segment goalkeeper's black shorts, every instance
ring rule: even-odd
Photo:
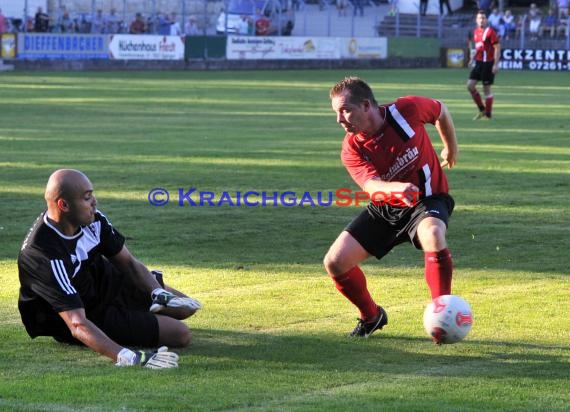
[[[128,278],[124,277],[122,286],[119,294],[113,301],[87,313],[87,317],[110,338],[120,345],[145,348],[158,346],[159,338],[159,327],[156,315],[149,311],[152,300],[150,294],[142,291],[134,285]],[[71,333],[65,333],[53,337],[58,341],[73,344],[83,344],[72,337]],[[163,288],[164,286],[162,275],[153,273]],[[114,276],[122,276],[115,271]]]

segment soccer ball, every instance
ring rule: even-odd
[[[473,316],[470,306],[463,298],[455,295],[442,295],[432,300],[425,309],[423,321],[425,330],[435,343],[440,344],[452,344],[460,341],[465,338],[472,328]]]

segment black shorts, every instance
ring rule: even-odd
[[[492,70],[495,61],[486,62],[476,61],[475,66],[471,71],[469,77],[470,80],[474,80],[481,81],[483,85],[490,85],[494,84],[494,80],[495,76]]]
[[[416,206],[400,208],[389,205],[378,206],[371,203],[345,228],[362,246],[367,252],[379,259],[384,256],[397,245],[409,241],[418,249],[422,248],[417,240],[416,235],[417,228],[422,219],[429,217],[435,217],[441,220],[447,225],[454,208],[454,200],[449,194],[438,194],[420,200]]]
[[[111,339],[121,345],[135,347],[157,347],[159,340],[159,325],[155,314],[149,311],[152,301],[150,294],[142,291],[136,287],[130,279],[124,276],[113,268],[109,268],[115,278],[123,278],[119,294],[110,302],[94,310],[86,312],[86,316]],[[61,336],[53,336],[58,341],[73,344],[83,344],[72,337],[68,330]],[[164,287],[162,273],[152,271],[161,286]]]
[[[142,291],[136,287],[129,278],[124,277],[124,285],[119,296],[108,306],[104,312],[94,315],[93,322],[108,336],[120,345],[144,347],[157,347],[159,339],[159,328],[158,321],[155,314],[148,311],[152,303],[151,294]],[[153,272],[159,283],[164,287],[161,272]]]

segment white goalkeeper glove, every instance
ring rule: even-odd
[[[201,304],[198,300],[188,297],[180,297],[161,288],[157,288],[152,293],[152,303],[149,310],[153,313],[159,312],[166,307],[171,308],[184,308],[194,312],[202,308]]]
[[[179,356],[175,353],[169,352],[167,346],[162,346],[156,351],[145,351],[139,350],[135,351],[125,348],[122,349],[117,356],[117,361],[116,366],[130,366],[139,365],[147,368],[156,369],[165,369],[178,367]]]

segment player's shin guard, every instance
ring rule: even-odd
[[[480,112],[484,112],[485,111],[485,107],[482,100],[480,93],[475,89],[476,90],[470,90],[470,93],[473,100],[479,109]]]
[[[338,291],[357,307],[360,311],[361,319],[366,320],[375,318],[378,314],[378,308],[371,296],[367,288],[367,284],[365,276],[361,269],[357,265],[344,274],[332,278]]]
[[[451,294],[451,289],[453,265],[452,257],[450,252],[447,248],[437,252],[425,252],[425,278],[431,293],[432,299],[442,295]]]

